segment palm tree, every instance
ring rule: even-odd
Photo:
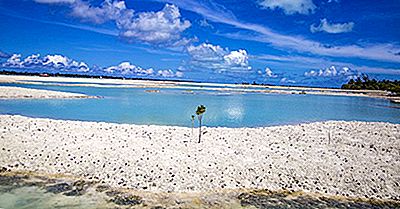
[[[192,127],[192,138],[194,134],[194,132],[193,134],[194,124],[195,116],[193,115],[191,115]]]
[[[203,115],[206,111],[206,107],[203,105],[201,105],[197,107],[196,114],[198,116],[199,124],[199,144],[201,141],[201,133],[202,121],[202,117]]]

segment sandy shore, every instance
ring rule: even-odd
[[[102,181],[111,186],[158,192],[184,192],[215,191],[244,188],[258,188],[274,190],[284,189],[297,191],[314,192],[322,194],[400,200],[400,125],[380,122],[352,122],[334,121],[305,124],[259,128],[205,128],[203,142],[199,144],[191,134],[191,128],[168,126],[151,126],[120,124],[39,119],[16,116],[0,115],[0,165],[14,170],[69,174]]]
[[[69,99],[76,98],[95,98],[94,96],[90,96],[83,94],[64,92],[56,91],[44,90],[16,87],[0,86],[0,99],[56,99],[71,98]]]
[[[204,83],[165,81],[135,80],[109,79],[76,78],[60,77],[49,77],[27,76],[5,75],[0,75],[0,83],[34,84],[45,85],[72,86],[100,87],[103,88],[142,88],[179,89],[187,91],[193,91],[204,90],[239,93],[249,93],[254,92],[258,93],[289,94],[308,94],[319,95],[342,96],[356,96],[380,98],[387,99],[395,102],[399,102],[399,97],[393,97],[389,95],[389,92],[377,90],[356,90],[340,89],[326,88],[304,87],[276,86],[267,85],[263,86],[252,85],[234,84]]]

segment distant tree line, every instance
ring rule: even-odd
[[[341,88],[344,89],[368,90],[384,90],[389,91],[396,94],[396,95],[400,95],[400,80],[393,80],[395,81],[387,80],[381,80],[371,79],[365,74],[361,75],[363,76],[356,78],[358,79],[350,79],[348,83],[347,84],[343,84]]]

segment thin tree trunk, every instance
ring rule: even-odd
[[[202,128],[201,117],[199,120],[199,139],[198,143],[202,142],[201,141],[201,126]]]
[[[331,138],[331,129],[329,126],[328,133],[328,144],[330,144]]]
[[[192,120],[192,139],[194,135],[194,120]]]

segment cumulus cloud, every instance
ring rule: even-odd
[[[99,7],[95,7],[91,6],[88,2],[85,2],[78,0],[72,5],[72,15],[81,19],[84,21],[91,22],[99,24],[112,20],[118,20],[124,12],[133,13],[133,11],[127,10],[124,1],[115,1],[111,2],[110,0],[105,0]]]
[[[4,66],[14,66],[16,67],[21,65],[21,55],[19,54],[13,54],[6,62],[1,65]]]
[[[115,66],[111,66],[103,68],[99,67],[94,67],[90,68],[86,63],[73,60],[65,56],[61,55],[47,55],[43,57],[38,54],[34,54],[30,55],[25,58],[22,58],[21,54],[12,54],[4,63],[0,63],[0,67],[4,68],[21,69],[30,69],[50,71],[54,73],[59,72],[82,73],[93,73],[103,75],[117,76],[132,77],[155,78],[161,77],[164,78],[178,78],[183,77],[183,72],[179,71],[174,71],[170,69],[161,69],[157,71],[152,68],[145,69],[139,66],[134,65],[129,62],[122,62]]]
[[[319,32],[334,33],[334,34],[338,33],[342,33],[351,32],[354,26],[354,22],[343,23],[339,23],[333,24],[334,23],[329,23],[325,17],[324,20],[323,18],[318,26],[317,26],[314,24],[310,26],[310,31],[313,33]]]
[[[236,67],[240,69],[249,69],[248,58],[247,51],[243,49],[240,49],[236,51],[232,51],[224,56],[224,60],[227,65],[230,66]]]
[[[116,66],[112,66],[102,69],[106,74],[111,75],[121,75],[125,77],[160,77],[166,78],[179,77],[183,77],[183,73],[179,71],[174,72],[173,70],[169,69],[155,71],[153,68],[150,68],[146,69],[139,66],[134,65],[129,62],[123,62]]]
[[[264,25],[251,23],[238,19],[232,11],[228,10],[223,6],[214,1],[176,0],[158,0],[161,2],[165,2],[172,3],[186,10],[193,12],[202,16],[206,19],[216,23],[226,24],[245,31],[251,31],[253,34],[246,32],[224,33],[220,33],[220,35],[234,39],[255,41],[269,44],[273,47],[282,50],[294,50],[303,53],[335,57],[356,58],[373,60],[394,62],[399,63],[400,61],[399,56],[397,56],[392,52],[399,52],[400,48],[398,44],[390,43],[374,43],[365,45],[361,44],[335,45],[328,45],[325,43],[311,40],[301,36],[295,35],[288,35],[277,32]]]
[[[105,68],[104,69],[105,72],[111,74],[129,75],[142,76],[146,76],[153,75],[154,71],[152,68],[146,69],[144,69],[140,67],[134,65],[129,62],[123,62],[116,66],[112,66]]]
[[[219,62],[223,60],[223,56],[227,53],[225,48],[224,50],[221,46],[217,45],[214,45],[206,43],[202,43],[201,45],[195,46],[192,45],[188,47],[187,46],[187,50],[193,60],[196,60],[208,62],[212,62],[214,61]]]
[[[325,69],[321,69],[317,71],[313,70],[311,70],[307,72],[304,73],[304,76],[309,77],[324,77],[335,78],[348,79],[357,78],[360,74],[358,71],[350,69],[349,67],[342,67],[342,68],[338,70],[337,67],[333,66],[330,67]]]
[[[301,14],[307,15],[308,14],[313,13],[316,8],[315,4],[310,0],[261,0],[257,3],[262,7],[260,8],[275,10],[273,9],[278,9],[278,8],[283,10],[285,14],[290,15],[292,15],[296,13]]]
[[[273,77],[273,73],[271,69],[267,67],[265,70],[265,72],[266,76],[271,77]]]
[[[83,72],[87,72],[90,70],[87,64],[83,62],[79,62],[71,59],[62,55],[46,55],[45,57],[41,57],[40,54],[34,54],[29,56],[22,60],[20,54],[13,54],[7,61],[1,64],[2,67],[11,68],[18,68],[22,69],[29,68],[41,68],[51,70],[66,71]]]
[[[175,5],[171,5],[167,4],[161,11],[155,12],[143,12],[138,15],[138,17],[134,18],[130,15],[126,15],[121,18],[117,20],[117,25],[121,32],[121,36],[130,40],[132,39],[137,40],[144,41],[149,43],[167,45],[172,44],[169,42],[175,42],[181,38],[181,33],[191,26],[191,24],[189,21],[180,19],[181,15],[179,9]]]
[[[276,78],[277,76],[277,75],[273,73],[271,69],[267,67],[265,70],[265,74],[267,77]]]
[[[178,7],[167,3],[161,11],[153,12],[154,11],[135,13],[134,10],[126,8],[125,0],[105,0],[98,6],[93,6],[88,2],[80,0],[69,1],[65,0],[51,1],[53,0],[37,0],[41,3],[50,3],[61,2],[68,3],[72,10],[71,15],[85,22],[91,22],[95,24],[102,24],[106,22],[114,22],[119,31],[119,36],[130,42],[137,42],[146,43],[154,45],[167,46],[174,46],[172,47],[186,45],[193,40],[184,38],[180,34],[191,26],[190,21],[181,19],[181,15]]]
[[[159,70],[157,73],[158,76],[165,77],[165,78],[172,77],[183,77],[183,73],[179,71],[177,71],[175,72],[170,69],[166,70]]]
[[[190,64],[192,67],[199,68],[211,69],[220,72],[226,71],[233,72],[240,72],[247,71],[251,69],[251,67],[248,62],[248,55],[246,50],[240,49],[235,51],[231,51],[225,47],[225,49],[218,45],[214,45],[207,43],[203,43],[197,46],[190,45],[192,46],[187,47],[187,51],[190,56]]]
[[[257,71],[258,74],[264,77],[271,78],[277,78],[278,76],[274,73],[273,72],[269,67],[266,67],[264,71],[264,72],[260,70]]]

